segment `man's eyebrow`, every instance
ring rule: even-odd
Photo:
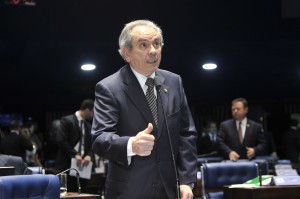
[[[150,41],[148,39],[140,38],[139,37],[138,42]]]
[[[140,38],[139,37],[138,42],[146,42],[144,41],[149,42],[147,41],[151,42],[151,40],[144,38]],[[161,38],[157,37],[152,40],[154,41],[160,41],[160,39]]]

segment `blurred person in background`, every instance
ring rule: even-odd
[[[55,169],[60,172],[70,168],[71,164],[71,159],[75,158],[78,167],[86,167],[89,163],[94,162],[94,154],[92,150],[91,135],[91,125],[89,121],[93,119],[93,113],[94,101],[90,99],[85,99],[81,104],[79,109],[73,114],[62,117],[60,121],[59,129],[56,135],[56,142],[59,147],[55,163]],[[76,177],[68,175],[67,184],[67,190],[73,192],[77,191],[77,181]],[[88,180],[86,179],[80,178],[80,182],[81,186],[83,192],[87,192],[87,188]]]
[[[20,128],[19,121],[15,120],[12,120],[10,124],[10,132],[9,134],[2,138],[0,147],[0,153],[8,155],[10,155],[22,157],[23,161],[26,162],[26,150],[31,151],[33,150],[33,145],[31,141],[23,136],[20,136],[19,134]]]

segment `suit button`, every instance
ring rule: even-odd
[[[155,187],[156,185],[156,183],[152,183],[152,186]]]

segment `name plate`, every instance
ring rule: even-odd
[[[272,183],[273,184],[279,186],[296,185],[300,185],[300,177],[298,176],[273,176]]]
[[[277,176],[298,176],[298,174],[296,170],[294,169],[276,169],[275,172]]]

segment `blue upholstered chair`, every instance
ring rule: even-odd
[[[212,199],[223,199],[223,186],[228,185],[236,184],[240,184],[258,176],[258,168],[256,162],[221,162],[219,163],[206,163],[202,164],[201,169],[201,175],[202,183],[201,192],[203,198]]]
[[[203,163],[219,162],[223,161],[223,158],[222,157],[214,156],[209,156],[205,157],[197,157],[197,164],[199,169],[199,171]]]
[[[240,159],[236,161],[226,160],[222,161],[227,163],[228,162],[253,162],[257,164],[259,170],[260,168],[261,170],[261,175],[268,175],[269,173],[269,165],[267,160],[261,159],[254,159],[250,160],[246,159]]]
[[[44,175],[36,174],[34,175],[20,175],[6,176],[0,177],[0,199],[60,199],[60,185],[58,177],[54,175]]]

